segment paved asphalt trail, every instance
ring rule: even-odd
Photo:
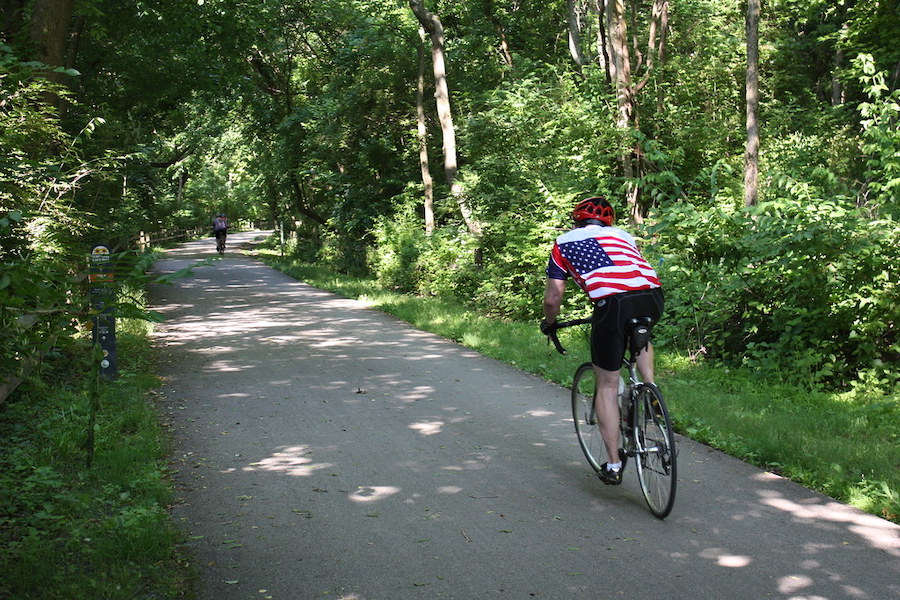
[[[163,389],[176,445],[174,456],[180,499],[172,515],[190,536],[202,577],[201,600],[328,599],[364,600],[533,598],[774,599],[900,599],[900,528],[685,439],[681,439],[679,492],[672,516],[660,522],[647,511],[630,464],[622,487],[604,487],[591,473],[578,448],[569,417],[568,391],[363,306],[291,279],[234,250],[254,234],[234,234],[226,258],[152,294],[154,304],[168,319],[154,336],[162,356]],[[172,272],[212,254],[213,242],[205,239],[169,251],[156,270]],[[534,352],[550,351],[539,343]]]

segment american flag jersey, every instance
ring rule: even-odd
[[[549,278],[562,279],[572,276],[576,282],[587,294],[593,302],[618,293],[662,287],[655,271],[639,252],[634,237],[619,228],[589,225],[574,229],[558,237],[552,249],[546,272]]]

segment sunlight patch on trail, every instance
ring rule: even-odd
[[[865,540],[871,547],[879,549],[894,557],[900,557],[900,545],[896,525],[873,515],[855,511],[837,502],[832,501],[810,504],[800,504],[786,498],[779,493],[762,489],[759,493],[761,503],[784,512],[792,514],[795,518],[823,522],[829,522],[846,524],[849,530]],[[770,474],[762,474],[759,478],[778,477]]]
[[[285,447],[268,458],[252,463],[242,470],[250,472],[257,471],[278,472],[293,476],[311,476],[314,471],[334,466],[329,463],[314,463],[312,459],[304,456],[309,450],[308,446]]]
[[[348,496],[352,501],[362,503],[368,503],[383,500],[391,496],[400,492],[400,488],[393,486],[360,486],[357,491],[352,493]]]
[[[428,436],[441,433],[445,423],[442,421],[427,421],[410,424],[409,428],[414,430],[425,436]]]
[[[796,594],[805,588],[812,586],[814,584],[814,580],[810,577],[805,575],[789,575],[778,579],[778,589],[781,594],[789,595]]]
[[[710,548],[700,553],[701,557],[706,559],[715,561],[717,565],[730,568],[740,568],[748,566],[752,563],[752,559],[747,556],[737,555],[731,554],[724,550],[719,548]]]
[[[536,409],[534,410],[529,410],[526,414],[533,417],[545,417],[552,416],[556,415],[556,412],[544,409]]]

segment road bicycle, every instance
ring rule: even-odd
[[[215,234],[216,240],[216,249],[220,256],[224,256],[225,252],[226,232],[218,232]]]
[[[629,459],[633,459],[642,492],[652,514],[661,519],[669,515],[674,504],[677,476],[677,452],[671,419],[665,402],[657,386],[642,382],[638,374],[635,356],[649,341],[654,320],[648,316],[629,320],[626,329],[629,357],[623,359],[623,367],[629,372],[627,385],[621,378],[619,394],[621,443],[624,447],[619,450],[624,469]],[[603,463],[609,462],[595,409],[596,377],[591,362],[585,362],[576,369],[571,390],[572,413],[579,443],[591,467],[599,473]],[[562,355],[567,353],[558,338],[557,331],[567,327],[590,324],[590,317],[558,323],[548,336]]]

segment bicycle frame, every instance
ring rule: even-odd
[[[628,370],[628,384],[620,398],[620,411],[619,426],[622,444],[618,452],[624,467],[628,458],[634,458],[641,490],[652,513],[660,519],[665,518],[672,509],[676,487],[676,462],[677,452],[672,425],[665,402],[657,386],[641,382],[636,357],[646,346],[637,346],[648,343],[652,322],[651,318],[631,319],[628,324],[628,357],[623,357],[622,367]],[[577,367],[572,386],[572,411],[579,443],[592,468],[599,473],[605,451],[598,435],[599,422],[596,412],[596,375],[594,366],[588,361]],[[592,319],[576,319],[558,324],[546,333],[561,354],[567,353],[558,340],[557,329],[590,323]]]

